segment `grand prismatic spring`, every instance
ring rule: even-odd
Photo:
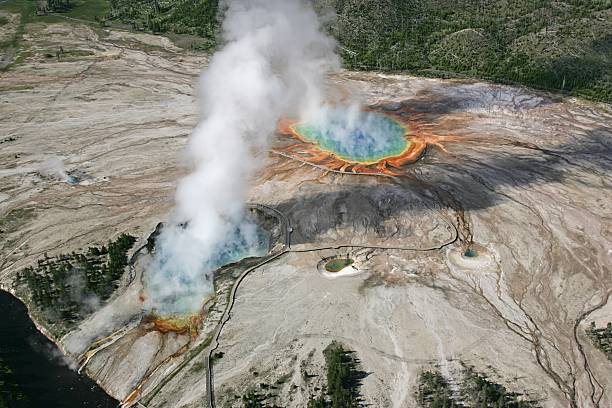
[[[278,132],[294,139],[298,142],[274,151],[277,153],[304,162],[324,167],[334,171],[371,174],[381,174],[393,176],[401,174],[403,166],[417,161],[423,154],[427,145],[432,144],[439,146],[439,141],[455,139],[447,136],[437,136],[428,132],[430,125],[422,123],[419,114],[407,114],[401,110],[389,112],[374,108],[355,111],[347,107],[335,107],[325,112],[319,120],[302,122],[288,119],[279,121]]]

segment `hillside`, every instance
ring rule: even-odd
[[[480,0],[314,0],[322,15],[332,16],[328,27],[338,40],[345,64],[350,68],[366,70],[408,70],[420,75],[435,76],[465,76],[513,82],[546,89],[563,91],[592,99],[608,101],[612,100],[611,72],[612,38],[612,12],[610,0],[581,0],[563,1],[541,0]],[[197,34],[214,42],[216,21],[217,0],[187,0],[143,1],[111,0],[113,18],[155,31]]]
[[[444,75],[457,72],[468,76],[515,82],[541,88],[565,91],[590,98],[611,101],[612,89],[610,80],[612,47],[612,3],[608,0],[587,1],[583,0],[562,1],[540,0],[489,0],[485,1],[463,0],[358,0],[336,0],[331,2],[339,16],[331,28],[341,44],[345,62],[348,66],[358,69],[407,70],[421,74]]]
[[[480,78],[526,85],[607,102],[612,101],[612,0],[479,0],[313,0],[318,10],[325,18],[327,29],[338,39],[340,52],[347,68],[362,70],[407,71],[422,76]],[[50,14],[91,19],[103,25],[118,25],[136,30],[179,34],[183,36],[179,45],[206,50],[214,48],[219,40],[219,0],[77,0],[70,2],[59,0],[29,1],[33,10],[36,3]],[[33,18],[46,19],[52,16],[47,15]]]

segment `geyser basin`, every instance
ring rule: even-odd
[[[344,173],[373,174],[396,176],[403,174],[404,165],[416,162],[421,156],[432,139],[432,135],[425,130],[425,126],[416,122],[419,118],[401,110],[390,112],[381,107],[372,107],[368,109],[360,110],[345,106],[339,106],[328,109],[316,118],[305,121],[285,119],[278,122],[278,133],[291,137],[297,143],[275,149],[276,153],[289,158]]]
[[[320,149],[328,152],[346,161],[364,164],[371,164],[376,163],[383,159],[400,156],[408,149],[410,142],[407,137],[405,128],[392,118],[380,113],[365,111],[351,112],[346,108],[339,107],[328,111],[321,120],[314,123],[297,123],[290,128],[303,140],[317,145]]]

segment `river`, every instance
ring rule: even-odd
[[[70,368],[56,346],[38,331],[30,319],[24,304],[7,292],[0,291],[0,407],[19,408],[73,408],[77,407],[106,408],[117,408],[118,402],[106,394],[94,381]]]

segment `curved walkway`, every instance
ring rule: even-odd
[[[434,247],[424,248],[418,248],[387,246],[365,245],[356,245],[350,244],[333,246],[317,247],[290,250],[290,235],[292,230],[289,219],[287,216],[278,210],[271,207],[259,204],[250,204],[249,207],[261,208],[273,211],[280,216],[282,221],[285,225],[286,240],[285,241],[286,248],[280,252],[269,257],[260,263],[243,271],[241,275],[235,281],[230,293],[230,299],[223,315],[213,334],[211,343],[207,349],[204,362],[207,376],[206,395],[206,404],[208,408],[215,408],[214,387],[214,371],[211,362],[212,355],[219,346],[219,339],[225,325],[231,317],[231,312],[236,300],[236,293],[242,281],[253,271],[275,260],[288,253],[303,253],[314,252],[324,250],[336,250],[346,248],[373,249],[388,250],[416,251],[423,252],[439,250],[456,242],[459,238],[459,233],[456,226],[451,222],[448,223],[452,226],[454,232],[453,237],[446,242]]]

